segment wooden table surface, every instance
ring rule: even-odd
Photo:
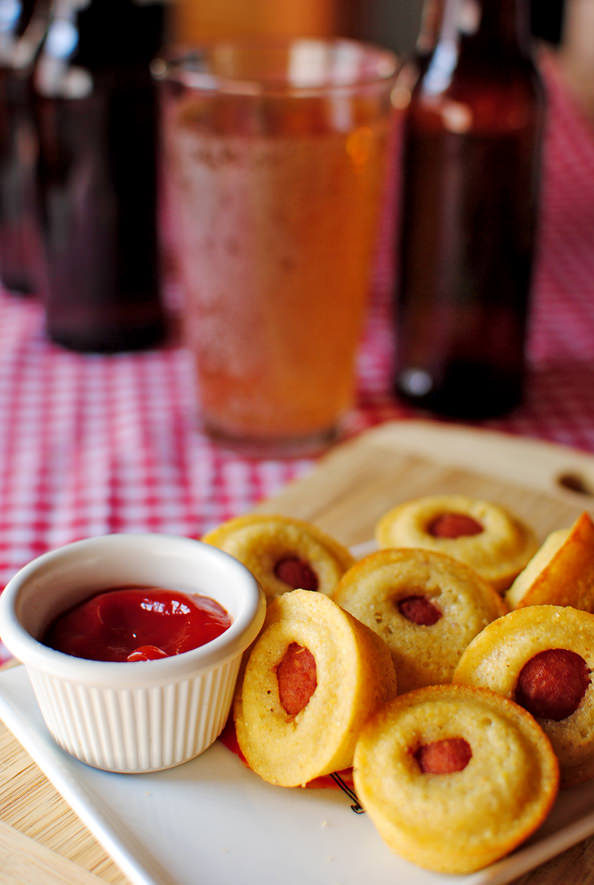
[[[594,509],[594,457],[548,444],[499,435],[419,422],[403,422],[386,424],[331,452],[313,473],[291,485],[258,509],[293,515],[313,521],[349,545],[370,539],[376,519],[393,504],[422,494],[458,492],[499,501],[532,524],[542,537],[553,529],[569,524],[581,511]],[[0,883],[42,885],[57,883],[124,883],[128,881],[6,728],[0,723]],[[576,885],[594,885],[594,836],[516,880],[520,885],[556,885],[563,881]]]

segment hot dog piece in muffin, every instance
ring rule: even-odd
[[[299,588],[329,594],[342,574],[354,563],[354,558],[345,547],[315,526],[305,521],[278,515],[252,514],[231,519],[204,536],[202,540],[227,552],[243,563],[257,579],[269,599],[290,590]]]
[[[510,609],[528,605],[549,604],[568,605],[594,613],[594,524],[588,513],[583,512],[570,528],[561,529],[550,534],[542,546],[515,580],[507,592],[505,597]]]
[[[531,529],[502,507],[494,503],[458,495],[443,495],[416,499],[393,508],[380,519],[376,527],[376,538],[380,548],[399,547],[421,547],[445,553],[468,564],[499,592],[506,589],[536,551],[538,542]]]
[[[566,786],[594,778],[594,614],[565,606],[540,605],[519,608],[488,625],[469,645],[463,654],[453,676],[453,682],[486,687],[519,703],[535,716],[549,737],[560,763],[562,784]]]
[[[383,839],[396,853],[426,869],[447,873],[471,873],[501,858],[525,840],[545,819],[557,795],[559,778],[558,763],[546,735],[531,715],[518,705],[488,690],[456,685],[425,687],[397,697],[372,717],[362,730],[354,755],[354,781],[358,797]]]
[[[449,682],[459,659],[468,644],[486,625],[506,612],[507,607],[497,592],[467,565],[444,554],[428,550],[412,549],[386,549],[365,557],[343,575],[331,596],[336,602],[381,636],[391,650],[399,682],[399,690],[403,692],[426,685]]]
[[[380,638],[325,595],[298,589],[275,598],[269,605],[265,624],[248,657],[235,697],[234,718],[238,743],[250,767],[266,781],[285,787],[304,785],[315,778],[350,766],[357,737],[364,722],[381,704],[395,695],[397,690],[396,675],[389,650]]]

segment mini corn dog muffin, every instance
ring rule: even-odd
[[[540,605],[519,608],[488,625],[469,645],[463,654],[454,673],[453,682],[486,687],[520,704],[536,718],[548,736],[560,763],[562,785],[569,786],[594,778],[594,686],[591,679],[594,666],[594,615],[568,606]]]
[[[399,690],[403,692],[426,685],[450,682],[457,663],[467,645],[486,625],[506,612],[507,607],[497,592],[467,565],[444,554],[429,550],[411,549],[387,549],[369,555],[354,565],[341,578],[332,595],[336,602],[381,636],[390,649],[398,676]]]
[[[518,705],[487,690],[453,685],[424,687],[395,698],[370,719],[364,727],[357,744],[354,759],[354,781],[359,799],[388,847],[408,860],[433,871],[461,874],[473,872],[503,857],[527,838],[545,819],[557,795],[559,778],[558,763],[546,735],[532,717]]]
[[[506,589],[536,551],[537,541],[531,529],[503,508],[494,503],[458,495],[444,495],[419,498],[400,505],[387,512],[376,525],[376,540],[381,548],[396,547],[421,547],[448,554],[472,567],[499,592]]]
[[[594,524],[588,513],[583,512],[570,528],[561,529],[550,534],[542,546],[515,580],[507,592],[505,597],[510,609],[523,606],[545,604],[568,605],[594,613]]]
[[[227,552],[243,563],[259,581],[268,599],[297,588],[329,594],[344,571],[353,564],[354,558],[346,548],[315,526],[305,521],[278,515],[260,514],[250,514],[229,520],[205,535],[202,540]]]
[[[237,740],[249,766],[267,782],[286,787],[302,786],[317,777],[350,767],[357,738],[363,723],[385,701],[395,696],[397,689],[396,675],[389,650],[379,637],[324,595],[297,589],[276,598],[270,603],[264,627],[249,654],[235,698],[234,715]]]

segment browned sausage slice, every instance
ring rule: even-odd
[[[465,514],[457,513],[445,513],[434,519],[428,527],[428,533],[435,537],[452,539],[463,536],[470,536],[482,533],[483,527],[477,520]]]
[[[315,572],[306,561],[295,556],[289,556],[282,559],[277,562],[274,569],[274,573],[278,579],[287,584],[294,589],[303,589],[313,591],[317,591],[319,585],[318,578]]]
[[[532,714],[537,717],[559,721],[571,715],[578,707],[589,683],[590,678],[587,666],[583,658],[575,652],[560,647],[543,651],[532,657],[521,669],[516,686],[515,700]]]
[[[308,649],[292,641],[288,647],[276,670],[281,705],[289,716],[294,716],[306,707],[317,685],[317,678],[315,658]]]
[[[433,774],[448,774],[463,770],[472,757],[472,751],[468,742],[463,737],[455,737],[437,741],[427,744],[421,745],[414,754],[416,760],[422,772]]]
[[[418,625],[431,626],[441,619],[442,613],[439,608],[423,595],[412,595],[398,600],[397,607],[400,613],[408,620]]]

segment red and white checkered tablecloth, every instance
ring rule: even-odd
[[[187,354],[175,345],[147,353],[106,356],[72,354],[45,341],[40,303],[0,292],[0,587],[27,561],[46,550],[82,537],[117,531],[160,531],[197,537],[220,522],[251,507],[312,468],[314,459],[251,461],[217,449],[197,430],[195,393]],[[594,130],[571,100],[551,60],[543,60],[549,91],[549,123],[546,143],[540,257],[536,278],[530,346],[530,370],[525,404],[506,419],[481,423],[483,427],[550,440],[594,452]],[[352,434],[392,418],[413,416],[390,393],[392,342],[388,318],[391,275],[389,242],[391,224],[388,212],[375,278],[368,328],[360,357],[359,400],[348,430]],[[0,662],[8,655],[0,643]]]

